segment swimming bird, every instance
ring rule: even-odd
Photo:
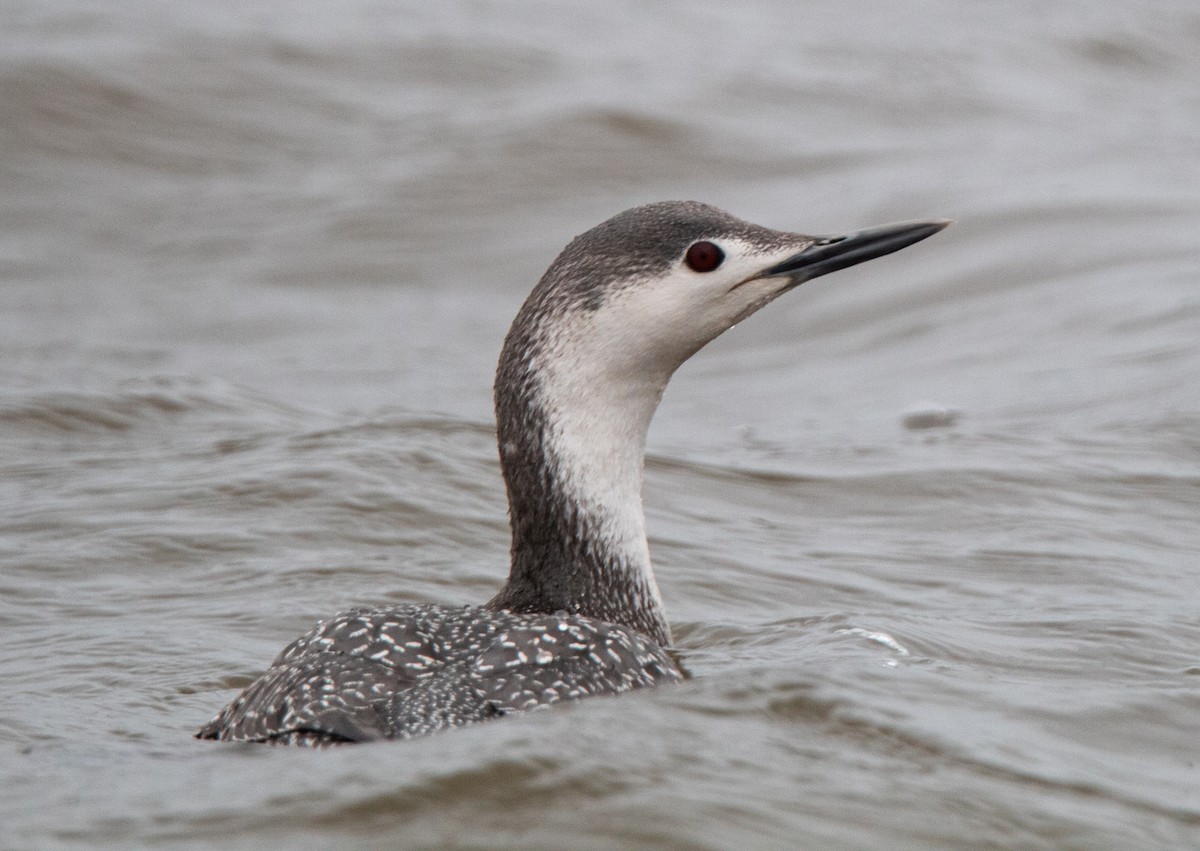
[[[644,450],[648,426],[673,372],[705,344],[783,294],[810,279],[902,249],[945,228],[949,220],[907,221],[834,236],[813,236],[766,229],[699,202],[658,202],[626,210],[576,237],[552,263],[519,310],[502,346],[494,388],[499,455],[510,508],[511,562],[507,583],[483,606],[414,605],[358,609],[335,615],[284,649],[267,671],[196,734],[198,738],[315,746],[412,737],[592,695],[610,694],[682,680],[684,675],[671,650],[671,631],[651,566],[642,505]]]

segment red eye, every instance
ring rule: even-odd
[[[693,244],[687,249],[684,259],[686,265],[694,271],[701,273],[711,272],[720,266],[725,256],[723,251],[716,244],[706,241],[700,241]]]

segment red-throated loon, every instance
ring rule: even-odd
[[[671,634],[650,562],[641,497],[646,431],[672,373],[706,343],[787,291],[815,277],[902,249],[948,226],[947,220],[905,222],[834,236],[816,237],[765,229],[698,202],[660,202],[626,210],[574,239],[554,261],[520,309],[503,345],[494,386],[499,452],[508,497],[512,538],[510,576],[500,592],[482,607],[416,605],[350,611],[332,617],[287,647],[261,677],[197,733],[198,738],[317,746],[378,739],[407,738],[588,695],[609,694],[682,679],[683,673],[669,652]]]

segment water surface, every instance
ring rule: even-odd
[[[0,672],[0,819],[11,847],[440,847],[1179,848],[1200,845],[1200,284],[1199,11],[1181,0],[1143,4],[913,3],[563,4],[215,3],[196,8],[138,0],[105,4],[22,2],[0,11]],[[419,740],[317,754],[197,743],[189,736],[315,619],[361,603],[482,602],[506,573],[506,521],[490,416],[490,377],[506,326],[531,285],[570,237],[629,205],[695,197],[772,227],[830,233],[904,218],[955,217],[957,226],[901,254],[812,282],[726,335],[681,369],[651,430],[646,495],[653,559],[691,682]]]

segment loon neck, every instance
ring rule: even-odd
[[[646,433],[669,376],[631,372],[615,375],[605,354],[589,350],[597,338],[587,330],[539,323],[527,316],[528,303],[507,337],[497,373],[495,393],[500,460],[508,494],[512,535],[510,576],[500,593],[487,605],[524,613],[566,611],[632,627],[667,647],[671,640],[662,600],[652,572],[642,505],[642,486]]]

